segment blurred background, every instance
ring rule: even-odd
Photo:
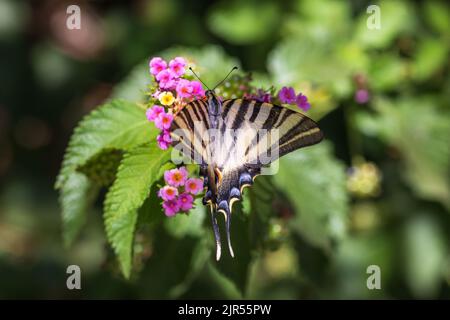
[[[381,29],[368,29],[368,1],[310,1],[290,0],[220,1],[144,0],[122,1],[34,1],[0,0],[0,298],[246,298],[281,299],[450,298],[450,109],[449,51],[450,47],[450,10],[446,1],[379,1]],[[89,214],[88,224],[72,247],[66,249],[62,243],[60,210],[57,193],[53,187],[69,137],[81,117],[112,96],[138,101],[148,76],[147,63],[150,57],[171,52],[198,57],[199,65],[225,71],[235,64],[252,73],[255,83],[264,87],[290,85],[307,94],[312,105],[309,115],[318,121],[328,141],[297,160],[286,160],[273,182],[284,187],[287,195],[298,192],[300,210],[275,199],[268,214],[269,223],[262,250],[251,251],[247,258],[216,265],[196,244],[213,242],[192,229],[157,228],[149,247],[145,231],[136,235],[136,271],[130,282],[122,279],[104,234],[100,200]],[[83,290],[68,291],[66,287],[66,267],[71,264],[81,265]],[[66,29],[66,7],[76,3],[81,9],[81,30]],[[366,268],[375,264],[381,268],[381,290],[368,290]],[[297,185],[297,181],[316,182],[328,189],[323,197],[324,189]],[[296,176],[289,176],[283,166],[303,167]],[[249,251],[237,235],[234,250]],[[240,220],[236,218],[235,234],[239,232]]]

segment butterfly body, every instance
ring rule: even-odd
[[[212,223],[216,242],[216,259],[220,260],[221,250],[220,234],[216,215],[221,212],[225,218],[227,240],[230,254],[234,256],[230,238],[231,215],[233,203],[241,199],[244,188],[252,185],[255,177],[261,173],[261,169],[269,165],[278,158],[296,149],[321,142],[323,135],[315,122],[302,114],[283,107],[254,100],[242,99],[226,100],[222,102],[217,98],[213,91],[209,90],[206,93],[207,100],[196,100],[188,104],[176,114],[171,129],[171,133],[174,147],[179,149],[186,157],[200,165],[200,173],[204,178],[206,190],[203,203],[210,206]]]

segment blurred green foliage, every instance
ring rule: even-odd
[[[100,49],[85,46],[86,41],[71,41],[73,35],[54,22],[65,9],[49,1],[40,6],[23,1],[0,0],[0,67],[0,239],[0,297],[57,298],[450,298],[450,127],[449,94],[450,13],[446,1],[379,1],[381,30],[367,29],[367,1],[314,1],[227,1],[186,3],[180,0],[156,1],[131,1],[126,4],[87,2],[81,4]],[[169,58],[179,54],[193,59],[203,80],[211,84],[221,79],[234,64],[254,73],[254,84],[262,87],[290,85],[309,96],[312,106],[308,114],[319,122],[327,141],[280,158],[278,175],[258,178],[254,188],[245,190],[245,199],[234,211],[232,233],[236,258],[225,257],[218,263],[214,261],[213,237],[208,216],[200,204],[189,215],[166,219],[155,196],[163,167],[152,164],[155,152],[148,145],[156,134],[147,122],[140,106],[149,80],[147,59],[158,54]],[[348,177],[368,162],[378,169],[379,192],[360,197],[347,188]],[[108,194],[96,179],[117,168],[117,159],[102,168],[92,167],[92,159],[107,158],[110,150],[123,150],[117,175]],[[66,266],[77,263],[82,269],[82,290],[77,292],[66,290]],[[83,119],[72,138],[59,180],[61,207],[52,186],[73,128],[90,109],[104,105]],[[381,290],[369,290],[366,286],[368,265],[381,267]],[[365,90],[369,95],[368,102],[358,103],[357,90]],[[105,225],[101,212],[105,197]],[[114,192],[119,202],[108,200]],[[121,271],[131,278],[124,281]]]

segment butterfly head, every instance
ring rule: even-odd
[[[221,105],[220,101],[213,90],[207,90],[205,93],[208,105],[208,111],[210,115],[214,116],[218,116],[221,112]]]
[[[205,95],[208,101],[209,100],[213,98],[216,97],[215,92],[212,90],[207,90],[205,93]]]
[[[224,82],[233,71],[237,69],[235,65],[231,70],[222,81],[221,81],[211,90],[198,76],[193,70],[191,67],[189,68],[196,78],[208,89],[205,93],[206,99],[208,103],[208,107],[209,115],[215,117],[221,114],[221,103],[219,99],[217,97],[214,90]]]

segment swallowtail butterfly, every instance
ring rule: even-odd
[[[202,204],[210,206],[212,222],[216,244],[216,259],[219,260],[221,255],[221,243],[217,217],[219,212],[225,216],[227,242],[230,254],[234,257],[230,236],[231,215],[233,203],[237,200],[241,200],[243,189],[252,185],[256,176],[260,174],[262,169],[278,158],[297,149],[318,143],[323,139],[323,135],[317,124],[313,120],[302,114],[281,106],[247,99],[233,99],[221,101],[212,90],[208,89],[205,99],[193,101],[182,108],[175,116],[170,130],[174,147],[180,150],[185,157],[200,165],[200,173],[204,179],[206,191]]]

